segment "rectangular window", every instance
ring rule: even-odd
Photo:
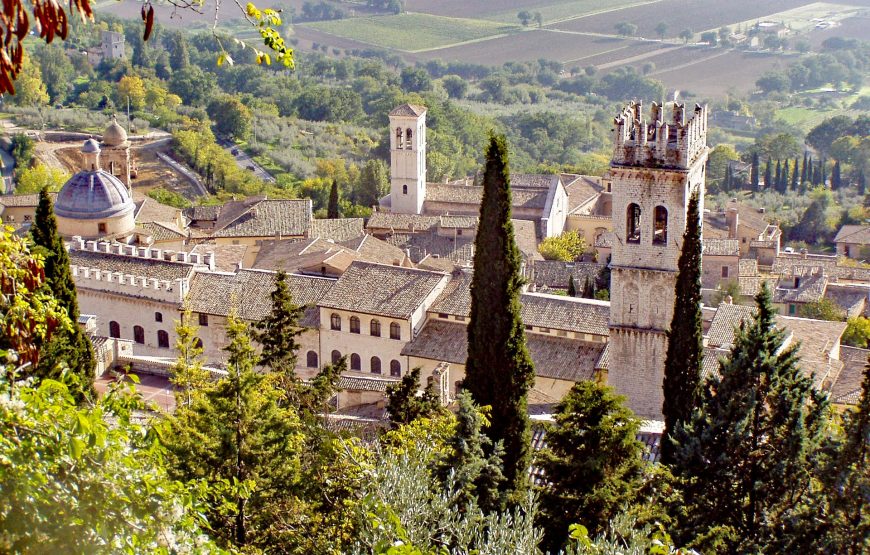
[[[455,316],[455,320],[458,321],[462,322],[466,320],[465,316]]]
[[[542,333],[550,333],[550,329],[548,328],[544,328],[542,327],[538,330]]]
[[[721,277],[724,278],[728,278],[729,276],[729,269],[727,266],[723,266],[721,269]]]
[[[794,304],[790,304],[789,307],[789,315],[794,315],[796,312],[796,305]]]
[[[101,222],[99,223],[98,224],[98,233],[103,234],[107,233],[107,227],[106,223]]]
[[[200,326],[207,327],[208,325],[208,315],[203,313],[199,313],[198,316],[198,321]]]
[[[449,315],[445,313],[440,313],[439,312],[438,317],[444,319],[449,319]]]
[[[529,331],[533,330],[533,326],[529,325],[525,325],[525,330]]]

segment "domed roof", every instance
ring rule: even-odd
[[[118,124],[115,116],[113,116],[112,121],[108,127],[104,130],[102,141],[104,145],[112,147],[122,146],[126,143],[128,139],[126,130]]]
[[[96,140],[90,138],[84,142],[83,146],[81,150],[82,153],[95,153],[100,152],[100,147]]]
[[[70,178],[57,195],[54,206],[54,210],[57,216],[73,219],[103,219],[123,216],[133,211],[135,206],[130,194],[125,186],[118,178],[103,170],[95,171],[82,171]]]

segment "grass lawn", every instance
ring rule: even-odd
[[[777,119],[783,120],[787,123],[798,127],[805,131],[809,130],[826,119],[841,115],[856,116],[859,112],[843,108],[825,110],[815,107],[811,108],[799,107],[788,107],[777,111]]]
[[[452,44],[481,39],[497,35],[518,31],[520,27],[519,23],[508,25],[491,21],[445,17],[426,14],[407,14],[315,22],[301,24],[327,33],[382,47],[412,52],[422,50],[442,47]]]

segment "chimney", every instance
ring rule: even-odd
[[[729,207],[726,211],[725,217],[728,228],[728,238],[732,239],[736,239],[738,230],[739,222],[739,210],[735,207]]]

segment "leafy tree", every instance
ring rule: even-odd
[[[618,22],[614,27],[617,32],[620,36],[626,37],[635,35],[637,31],[637,25],[622,21],[624,22]]]
[[[664,22],[659,22],[654,29],[660,40],[664,39],[668,29],[668,25]]]
[[[102,398],[87,406],[78,406],[74,393],[78,386],[70,387],[65,374],[60,381],[44,380],[38,384],[12,383],[10,369],[4,366],[0,372],[0,396],[6,400],[0,404],[0,459],[4,460],[0,483],[0,551],[8,553],[96,553],[146,552],[153,553],[194,552],[223,553],[203,533],[208,525],[201,516],[203,490],[195,483],[188,485],[170,479],[163,459],[164,451],[153,430],[134,421],[133,411],[145,405],[122,387],[112,387]]]
[[[824,298],[818,301],[803,304],[798,307],[798,315],[803,318],[807,318],[832,321],[843,321],[845,316],[843,309],[839,307],[836,303],[829,299]]]
[[[447,75],[442,79],[442,83],[450,98],[460,100],[464,98],[468,90],[468,81],[457,75]]]
[[[790,238],[799,241],[804,241],[810,244],[826,241],[832,234],[836,224],[834,213],[835,203],[832,192],[822,188],[818,188],[811,193],[812,200],[798,222],[789,232]]]
[[[21,70],[15,84],[14,96],[10,99],[13,104],[26,107],[35,107],[47,105],[49,101],[49,95],[40,69],[27,54],[23,54]]]
[[[192,312],[186,307],[180,319],[175,322],[176,342],[175,347],[178,352],[178,356],[170,369],[171,376],[170,381],[176,387],[175,396],[177,406],[185,408],[192,407],[194,396],[203,392],[210,382],[210,372],[204,369],[203,348],[198,336],[198,326],[193,323]]]
[[[427,386],[422,395],[418,395],[420,383],[420,369],[418,366],[405,375],[400,382],[387,386],[387,410],[394,427],[409,423],[419,418],[429,418],[441,411],[441,405],[438,393],[434,386],[434,381]]]
[[[825,155],[830,154],[832,145],[836,140],[842,137],[852,135],[853,120],[847,116],[834,116],[825,120],[817,125],[806,134],[806,143],[816,149],[820,154]]]
[[[386,194],[389,188],[388,169],[385,163],[381,160],[372,159],[366,162],[360,173],[359,184],[356,196],[354,200],[357,204],[367,207],[376,206],[379,202],[380,198]]]
[[[860,316],[847,319],[847,326],[841,338],[842,344],[866,349],[870,348],[870,319]]]
[[[577,259],[582,255],[586,248],[585,241],[576,231],[571,230],[563,232],[560,236],[545,238],[539,245],[538,249],[542,256],[547,260],[556,260],[569,262]]]
[[[674,444],[670,441],[675,431],[689,420],[698,397],[703,355],[703,337],[701,307],[701,228],[698,193],[694,193],[690,199],[687,212],[686,225],[678,267],[673,316],[668,334],[668,345],[666,354],[663,387],[664,397],[663,410],[665,428],[661,442],[661,461],[668,465],[674,461]]]
[[[26,168],[18,172],[18,182],[15,189],[16,194],[35,194],[45,189],[51,192],[58,192],[70,177],[69,173],[57,168],[50,168],[43,164],[39,164],[32,167]]]
[[[238,98],[230,95],[222,95],[209,102],[207,109],[210,119],[215,122],[216,131],[237,141],[245,141],[251,133],[253,116],[249,108],[242,103]]]
[[[35,54],[47,91],[53,103],[63,103],[66,99],[73,86],[73,82],[75,71],[66,51],[56,45],[49,45],[38,50]]]
[[[517,16],[523,26],[528,26],[529,22],[531,21],[532,17],[531,12],[524,10],[519,12],[518,12]]]
[[[185,105],[199,107],[206,106],[211,99],[215,96],[215,91],[217,87],[216,80],[213,74],[205,72],[197,66],[188,66],[174,71],[169,83],[169,91],[179,96]]]
[[[506,142],[504,137],[492,135],[487,150],[480,218],[475,244],[474,272],[471,287],[471,306],[468,330],[468,353],[464,386],[479,405],[492,407],[492,423],[487,433],[494,443],[502,442],[505,450],[504,463],[505,484],[499,489],[510,496],[521,493],[527,486],[527,469],[529,465],[530,433],[525,395],[534,382],[533,366],[525,341],[519,298],[523,281],[520,272],[522,258],[515,242],[511,214],[511,195]]]
[[[533,15],[533,18],[539,29],[540,28],[541,28],[543,24],[543,17],[541,12],[536,11]]]
[[[541,524],[545,530],[544,548],[554,553],[565,545],[569,524],[581,522],[594,533],[603,530],[606,525],[636,494],[641,482],[643,466],[642,454],[643,446],[636,438],[640,425],[639,421],[624,404],[624,398],[615,394],[611,389],[590,381],[584,381],[576,384],[557,406],[554,424],[547,427],[545,448],[539,453],[538,463],[547,481],[541,489]]]
[[[232,316],[228,320],[227,375],[194,399],[191,407],[180,407],[170,421],[170,434],[165,438],[171,455],[169,462],[173,475],[182,480],[206,480],[215,493],[207,512],[212,529],[223,543],[240,548],[278,546],[293,524],[283,517],[294,505],[293,488],[299,477],[302,442],[298,416],[293,410],[278,405],[283,394],[270,376],[255,370],[258,359],[245,323]]]
[[[688,44],[688,41],[692,40],[694,36],[694,32],[690,29],[685,29],[681,31],[680,32],[678,36],[680,39],[684,40],[684,44]]]
[[[709,377],[704,385],[699,405],[690,422],[678,429],[675,438],[677,442],[674,471],[682,480],[682,492],[685,505],[679,516],[681,536],[707,552],[783,552],[776,542],[787,541],[781,535],[782,528],[802,511],[802,504],[806,502],[812,467],[811,459],[826,427],[827,401],[823,395],[815,392],[811,378],[798,365],[797,344],[785,345],[785,329],[776,328],[770,292],[765,285],[756,297],[757,310],[751,322],[742,324],[735,332],[734,346],[727,358],[721,360],[719,374]]]
[[[130,107],[134,110],[141,110],[145,105],[146,90],[144,82],[140,77],[127,75],[121,78],[116,87],[116,106],[126,107],[128,100]]]
[[[93,392],[93,383],[95,375],[95,362],[91,344],[81,328],[77,325],[79,314],[75,284],[72,278],[69,262],[69,256],[62,239],[58,232],[52,201],[45,188],[40,193],[40,198],[31,232],[34,244],[34,250],[45,257],[45,276],[46,284],[66,311],[73,325],[55,334],[49,342],[43,345],[39,363],[34,372],[41,377],[57,377],[65,366],[78,376],[78,389],[73,392],[80,398],[91,396]]]
[[[787,75],[776,71],[771,71],[764,74],[756,80],[756,85],[760,90],[766,94],[779,92],[780,93],[788,93],[791,89],[791,82]]]
[[[181,30],[169,33],[165,35],[164,44],[169,52],[169,60],[172,70],[176,71],[184,69],[188,67],[190,63],[187,39]]]
[[[568,296],[572,297],[576,297],[577,293],[574,279],[573,274],[569,276],[569,280],[568,284],[567,291]],[[587,284],[588,282],[588,275],[587,277]],[[584,291],[585,293],[585,288]]]
[[[797,158],[795,158],[792,169],[790,187],[792,191],[797,191],[799,186],[799,162]]]
[[[22,133],[12,135],[11,142],[10,153],[14,161],[16,169],[19,171],[30,167],[33,160],[33,155],[35,148],[35,141],[30,137]]]
[[[422,68],[405,67],[401,73],[401,82],[403,90],[407,92],[422,92],[431,90],[432,86],[432,79],[426,70]]]
[[[337,180],[333,179],[330,191],[327,212],[327,218],[332,219],[336,219],[340,217],[339,208],[339,201],[338,184]]]

